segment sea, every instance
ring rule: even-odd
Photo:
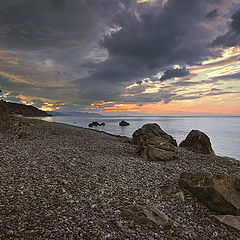
[[[116,135],[131,137],[135,130],[140,128],[147,123],[156,123],[166,132],[171,135],[176,139],[178,144],[185,139],[188,133],[193,129],[200,130],[208,135],[212,143],[212,147],[217,155],[231,157],[240,160],[240,116],[106,116],[100,117],[64,116],[54,116],[52,117],[45,117],[40,119],[52,122],[58,122],[88,128],[88,124],[93,121],[103,122],[107,125],[103,126],[93,127],[95,129]],[[130,123],[130,126],[122,127],[118,125],[121,120],[124,120]]]

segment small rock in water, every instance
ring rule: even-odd
[[[121,126],[129,126],[131,124],[123,120],[118,124]]]
[[[104,122],[100,123],[96,122],[92,122],[88,124],[88,127],[99,126],[105,126],[105,123]]]

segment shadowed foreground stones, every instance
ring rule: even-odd
[[[156,161],[170,161],[176,159],[177,155],[177,144],[175,139],[174,138],[163,131],[158,124],[154,123],[152,124],[146,124],[141,128],[137,130],[133,133],[133,142],[138,145],[137,146],[136,151],[136,155],[137,155],[141,157],[145,160]]]
[[[127,208],[122,211],[123,216],[128,218],[134,221],[135,223],[143,225],[149,225],[153,227],[165,229],[170,229],[171,225],[172,225],[168,217],[162,212],[156,208],[149,206],[145,207],[137,205],[133,205],[126,207]]]
[[[214,152],[211,146],[211,143],[209,137],[204,133],[198,130],[193,130],[187,135],[186,139],[181,142],[179,146],[185,148],[190,151],[197,152],[195,153],[210,154],[214,154]]]
[[[239,182],[239,178],[235,176],[219,175],[206,172],[185,172],[180,175],[179,182],[180,187],[184,188],[192,193],[211,210],[212,210],[220,214],[240,215],[240,192],[237,186],[238,186]]]
[[[130,123],[127,122],[123,120],[119,123],[119,126],[130,126]]]

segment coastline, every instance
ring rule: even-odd
[[[87,127],[90,122],[94,121],[105,122],[107,125],[97,127],[98,130],[107,132],[112,134],[117,135],[125,136],[131,138],[134,131],[140,128],[147,123],[156,123],[161,126],[163,130],[174,137],[179,145],[183,141],[189,132],[193,129],[197,129],[205,133],[210,137],[212,145],[214,150],[218,156],[225,156],[230,157],[236,159],[240,161],[240,153],[238,149],[239,141],[239,137],[240,132],[239,127],[239,117],[235,118],[227,117],[226,119],[222,118],[218,118],[216,122],[213,118],[196,118],[196,120],[190,117],[186,119],[181,117],[175,118],[168,118],[166,121],[166,118],[137,118],[127,117],[124,119],[132,124],[127,127],[123,127],[119,126],[119,122],[123,119],[119,117],[107,119],[109,118],[101,118],[97,119],[87,118],[65,117],[52,117],[45,120],[53,122],[54,121],[83,127]]]
[[[214,212],[209,210],[187,191],[183,191],[184,199],[165,194],[166,189],[180,190],[178,184],[178,179],[181,172],[186,171],[206,171],[215,173],[240,176],[240,162],[232,158],[197,154],[178,147],[178,160],[170,162],[148,162],[136,157],[134,153],[135,147],[127,138],[96,130],[65,124],[40,120],[18,119],[13,129],[6,133],[0,135],[0,187],[1,201],[0,210],[1,214],[0,239],[128,239],[240,239],[240,232],[232,228],[213,220]],[[150,205],[164,212],[174,224],[170,229],[162,229],[139,225],[123,216],[123,212],[126,207],[133,204],[142,205]]]

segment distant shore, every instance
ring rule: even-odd
[[[178,198],[165,192],[166,188],[179,192],[178,180],[180,173],[184,171],[208,171],[214,173],[240,176],[240,162],[231,158],[197,154],[178,147],[178,159],[167,163],[159,162],[148,162],[136,157],[134,153],[135,147],[127,138],[79,127],[58,123],[54,123],[30,119],[16,119],[8,132],[0,133],[0,187],[1,201],[0,210],[1,214],[0,239],[133,239],[214,239],[217,235],[216,239],[240,239],[240,232],[218,222],[212,219],[213,213],[200,203],[188,192],[184,191],[184,198]],[[164,229],[139,225],[125,217],[123,213],[126,207],[133,204],[142,205],[149,205],[157,208],[167,215],[172,223],[171,229]]]

